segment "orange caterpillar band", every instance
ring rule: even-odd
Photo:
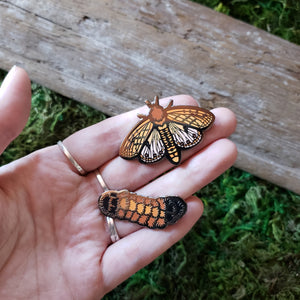
[[[164,228],[168,225],[176,223],[185,213],[187,209],[187,204],[180,197],[172,196],[153,198],[141,196],[126,190],[116,191],[110,190],[105,192],[99,197],[98,204],[100,211],[106,216],[122,220],[126,220],[153,229],[160,229]]]

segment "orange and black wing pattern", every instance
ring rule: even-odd
[[[105,192],[99,197],[98,206],[101,212],[106,216],[123,220],[127,220],[133,223],[136,223],[142,226],[145,226],[151,229],[162,229],[169,225],[177,222],[185,213],[187,209],[187,203],[179,197],[173,196],[154,198],[141,196],[126,190],[117,191],[113,190],[110,190]]]
[[[169,121],[177,123],[182,124],[196,128],[200,130],[204,130],[209,128],[213,123],[215,118],[213,114],[208,110],[203,108],[190,106],[176,106],[167,109],[167,117]]]
[[[144,120],[140,122],[136,125],[136,126],[128,135],[124,140],[120,149],[119,154],[120,156],[124,158],[131,159],[137,157],[141,151],[144,144],[151,132],[153,127],[153,123],[150,122],[150,120]]]
[[[215,115],[208,110],[194,106],[173,106],[173,101],[171,100],[167,108],[163,108],[160,104],[157,96],[154,103],[145,102],[150,109],[148,116],[140,116],[142,119],[123,141],[119,152],[120,156],[126,159],[139,158],[140,162],[145,163],[150,163],[157,162],[165,156],[172,164],[179,165],[181,158],[181,151],[195,146],[202,140],[203,132],[211,127],[215,119]]]

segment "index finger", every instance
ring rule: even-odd
[[[105,120],[99,123],[86,128],[73,134],[64,140],[64,144],[75,159],[86,171],[91,171],[101,166],[105,163],[118,155],[119,148],[124,138],[130,130],[139,120],[137,116],[138,113],[147,113],[147,109],[146,106],[139,108]],[[192,97],[183,95],[182,95],[161,99],[160,102],[164,106],[168,103],[170,99],[173,99],[175,105],[183,104],[186,105],[197,105],[197,102]]]

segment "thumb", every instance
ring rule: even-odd
[[[0,90],[0,154],[4,151],[7,146],[20,134],[24,127],[28,119],[30,113],[31,101],[31,87],[30,80],[26,72],[22,69],[18,67],[14,66],[9,72],[2,84]]]

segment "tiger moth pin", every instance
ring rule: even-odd
[[[138,117],[142,119],[132,130],[127,136],[122,143],[118,154],[125,159],[130,159],[139,158],[140,162],[145,164],[157,162],[165,156],[173,165],[179,165],[181,158],[181,150],[189,149],[195,146],[202,140],[203,132],[211,127],[214,121],[215,117],[209,110],[195,106],[173,106],[173,100],[170,100],[169,105],[165,108],[160,105],[158,96],[155,96],[153,105],[149,100],[144,101],[150,109],[148,116],[138,114]]]

